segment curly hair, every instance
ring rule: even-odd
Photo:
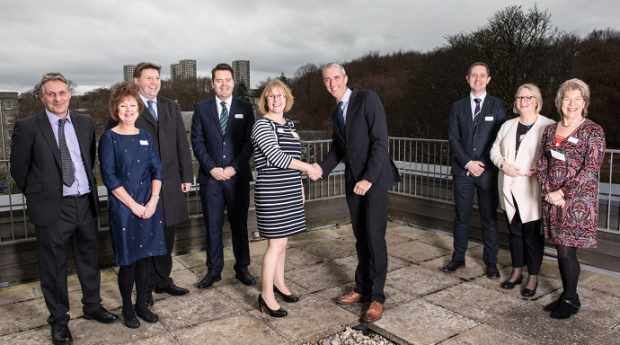
[[[144,109],[144,105],[140,97],[138,90],[138,86],[132,83],[122,82],[115,88],[110,97],[109,108],[110,106],[110,114],[113,120],[118,122],[119,118],[117,113],[118,109],[118,105],[127,97],[133,97],[136,101],[139,107],[138,116],[141,114]]]

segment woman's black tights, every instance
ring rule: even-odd
[[[148,315],[151,313],[146,306],[146,298],[150,275],[151,265],[151,257],[149,257],[138,260],[130,265],[120,266],[118,278],[119,289],[122,297],[124,315],[130,319],[136,318],[133,308],[132,299],[132,292],[135,281],[137,295],[136,308],[140,314]]]
[[[580,264],[576,255],[577,247],[569,247],[560,245],[556,245],[557,250],[558,262],[564,290],[563,297],[568,300],[575,300],[577,297],[577,286],[580,273]]]

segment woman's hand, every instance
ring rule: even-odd
[[[152,197],[146,205],[144,213],[142,218],[147,219],[151,217],[155,212],[158,205],[158,203],[159,199],[154,196],[150,196]]]
[[[302,198],[302,204],[306,205],[305,204],[305,193],[304,188],[303,181],[301,182]]]
[[[545,196],[545,201],[551,204],[558,206],[563,207],[565,202],[564,198],[560,192],[559,191],[555,191],[550,193]]]
[[[143,218],[146,208],[146,207],[139,204],[135,202],[133,202],[131,206],[128,206],[134,215],[140,218]]]
[[[508,176],[515,178],[515,177],[524,176],[520,171],[520,169],[514,165],[506,163],[503,168],[502,171]]]
[[[530,172],[523,175],[528,177],[535,176],[537,175],[537,170],[535,169],[530,169]]]

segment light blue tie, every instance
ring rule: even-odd
[[[221,102],[222,108],[221,114],[220,115],[220,119],[221,127],[223,135],[227,134],[226,133],[227,124],[228,120],[228,111],[226,106],[226,102]]]
[[[153,105],[154,101],[150,100],[146,102],[148,103],[148,109],[149,111],[152,115],[155,120],[158,121],[158,117],[156,111],[154,109]]]

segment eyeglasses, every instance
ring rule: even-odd
[[[515,100],[518,102],[525,100],[528,104],[534,97],[535,96],[522,96],[518,97],[515,97]]]
[[[280,95],[268,95],[267,98],[271,100],[277,100],[275,99],[282,100],[286,98],[286,95],[282,94],[278,94]]]

